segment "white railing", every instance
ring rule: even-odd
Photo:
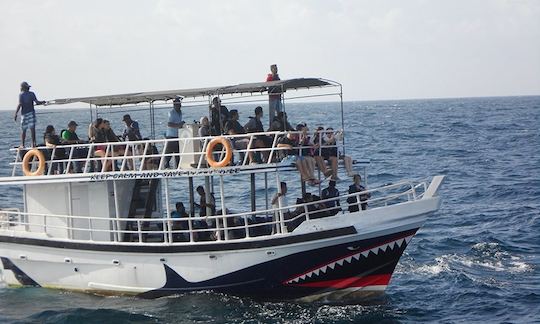
[[[87,143],[64,145],[59,145],[52,147],[35,147],[45,155],[46,165],[43,175],[52,176],[60,174],[73,173],[92,174],[114,172],[138,172],[150,170],[157,170],[208,169],[209,167],[206,161],[206,152],[209,142],[217,136],[199,137],[132,141],[99,143]],[[279,145],[279,139],[290,133],[299,134],[299,132],[262,132],[237,135],[225,135],[221,136],[233,141],[233,150],[237,155],[229,166],[250,166],[250,156],[265,155],[266,159],[257,163],[265,165],[280,162],[290,148]],[[12,164],[12,176],[22,175],[23,157],[32,148],[14,148],[10,150],[16,155]],[[257,139],[262,136],[266,136],[272,140],[272,145],[268,147],[255,147]],[[174,142],[178,142],[179,152],[168,153],[167,146],[175,144]],[[342,144],[330,145],[323,145],[319,142],[319,156],[323,148],[340,148]],[[224,150],[213,152],[218,161],[224,157]],[[243,140],[247,147],[243,148],[234,147],[234,142]],[[301,155],[306,146],[297,146],[292,149]],[[38,161],[32,160],[30,164],[30,169],[36,169]],[[167,167],[167,159],[171,165],[177,164],[175,168]]]
[[[426,181],[416,182],[403,182],[365,191],[344,195],[339,197],[296,204],[273,209],[199,217],[170,218],[166,215],[162,218],[109,218],[85,216],[58,215],[20,212],[17,208],[0,210],[0,232],[9,232],[13,235],[18,232],[41,234],[57,239],[92,241],[102,241],[122,243],[151,243],[182,244],[211,241],[226,241],[278,235],[289,235],[300,223],[318,218],[333,216],[343,212],[352,207],[362,213],[361,205],[365,204],[370,209],[421,199],[427,187]],[[340,202],[334,206],[326,206],[327,202]],[[263,218],[259,216],[269,214],[274,216]],[[368,194],[372,197],[362,200]],[[354,201],[350,203],[352,197]]]

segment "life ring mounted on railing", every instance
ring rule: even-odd
[[[233,155],[233,148],[231,142],[227,138],[221,137],[216,137],[209,142],[206,151],[206,159],[210,167],[217,168],[225,167],[231,162]],[[213,151],[215,147],[220,144],[221,144],[225,150],[225,155],[223,159],[219,161],[216,161],[213,156]]]
[[[25,176],[34,176],[43,175],[45,170],[45,155],[39,150],[34,148],[28,151],[24,156],[22,162],[22,170]],[[38,162],[38,167],[35,171],[31,171],[31,162],[33,158],[37,158]]]

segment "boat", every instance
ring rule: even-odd
[[[49,100],[48,105],[88,104],[91,121],[104,111],[147,109],[151,127],[150,138],[131,141],[99,143],[81,143],[51,147],[12,148],[11,175],[0,178],[0,185],[22,187],[22,208],[4,205],[0,211],[0,258],[1,280],[11,286],[31,286],[84,292],[103,295],[133,295],[149,299],[197,291],[207,291],[272,300],[353,300],[383,293],[388,285],[401,256],[417,232],[442,203],[438,192],[445,176],[437,175],[422,179],[409,179],[339,196],[340,210],[336,211],[335,198],[298,201],[286,204],[281,196],[271,207],[269,195],[280,191],[282,179],[297,179],[300,198],[310,190],[321,190],[320,184],[310,188],[298,174],[296,164],[303,154],[299,146],[294,160],[284,153],[291,149],[279,144],[281,138],[297,133],[293,129],[232,135],[198,136],[198,122],[186,124],[180,129],[178,138],[161,138],[157,135],[156,114],[171,107],[171,101],[181,97],[185,106],[199,107],[202,116],[217,96],[224,102],[251,105],[259,101],[263,107],[269,95],[280,94],[284,111],[291,101],[322,96],[335,96],[335,115],[344,128],[343,92],[341,83],[321,78],[298,78],[224,86]],[[179,188],[189,200],[186,217],[174,218],[172,192]],[[215,211],[208,205],[197,212],[195,183],[202,183],[204,201],[215,201]],[[367,185],[369,159],[356,159],[353,166]],[[347,132],[345,128],[339,141],[327,146],[345,153]],[[250,199],[250,204],[230,193],[230,185]],[[254,145],[262,135],[272,140],[264,147]],[[172,143],[178,143],[178,152],[170,152],[165,148]],[[230,143],[245,140],[248,145],[239,149]],[[253,164],[247,156],[266,157]],[[166,166],[166,159],[179,158],[176,164]],[[344,168],[340,159],[338,169]]]

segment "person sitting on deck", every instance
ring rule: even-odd
[[[88,133],[88,138],[91,143],[95,142],[95,139],[100,129],[100,126],[103,121],[103,119],[101,118],[97,118],[95,121],[89,124]]]
[[[230,120],[226,122],[225,129],[225,133],[229,135],[233,135],[246,134],[244,127],[238,122],[239,116],[238,111],[235,109],[230,110]],[[246,150],[249,143],[249,139],[244,137],[233,137],[232,141],[234,148],[238,150]],[[248,154],[249,161],[250,163],[254,161],[253,152],[249,151]],[[244,163],[243,162],[243,157],[245,156],[245,152],[240,152],[240,160],[241,158],[240,164]]]
[[[348,208],[349,212],[358,212],[359,210],[358,204],[361,203],[362,210],[366,210],[368,205],[367,201],[371,197],[371,193],[365,193],[360,195],[351,196],[347,198],[347,202],[350,206]],[[354,184],[350,185],[348,190],[349,194],[366,191],[366,188],[361,185],[361,177],[359,174],[355,174],[353,177]],[[358,202],[357,196],[360,200]]]
[[[111,143],[120,142],[119,138],[112,129],[108,120],[102,120],[96,133],[95,139],[95,143]],[[124,156],[126,152],[126,145],[112,145],[108,147],[104,144],[105,145],[97,145],[95,148],[94,155],[99,157],[106,158],[104,157]],[[105,166],[105,171],[117,170],[121,169],[116,165],[116,160],[113,169],[113,164],[110,159],[106,159]],[[126,162],[128,168],[133,169],[132,161],[128,159]]]
[[[294,131],[294,129],[287,119],[287,114],[284,112],[279,112],[276,117],[275,116],[268,130],[269,132],[274,131]]]
[[[122,121],[124,121],[125,125],[126,125],[122,135],[125,141],[137,141],[142,139],[142,137],[140,132],[139,123],[136,121],[132,120],[130,115],[126,114],[125,116],[124,114]]]
[[[323,139],[325,146],[334,146],[332,147],[328,147],[323,149],[323,154],[328,161],[329,159],[333,173],[333,178],[338,179],[337,173],[338,165],[337,137],[342,136],[341,132],[334,132],[333,128],[329,127],[326,130],[326,135]],[[340,157],[343,159],[346,172],[348,176],[352,177],[356,174],[353,170],[353,162],[351,157],[343,155]]]
[[[71,145],[76,144],[80,144],[84,143],[77,135],[76,131],[78,124],[74,121],[69,121],[67,130],[62,130],[61,134],[62,142]],[[71,159],[83,159],[87,157],[88,149],[86,148],[72,148],[73,152],[67,152],[68,156],[71,154]],[[82,172],[82,166],[84,165],[84,161],[74,161],[73,163],[75,167],[75,172],[80,173]]]
[[[61,145],[60,137],[56,133],[53,125],[48,125],[44,134],[44,142],[46,147],[51,148],[50,153],[51,154],[50,158],[52,165],[51,172],[54,174],[61,174],[64,170],[63,166],[63,162],[56,160],[61,160],[65,159],[65,148],[57,148],[58,145]]]
[[[176,210],[171,212],[171,217],[172,221],[171,230],[174,231],[185,231],[189,230],[188,219],[189,215],[188,215],[182,202],[177,202],[175,206]],[[185,232],[173,232],[172,237],[174,242],[185,242],[189,241],[189,233]]]
[[[307,136],[307,146],[311,145],[312,149],[308,152],[309,156],[313,157],[316,164],[319,169],[324,175],[326,177],[332,177],[333,180],[338,180],[333,175],[333,170],[327,168],[323,154],[322,154],[324,150],[320,147],[324,146],[324,142],[322,138],[324,134],[324,127],[319,126],[315,132],[312,139]],[[303,133],[307,134],[306,129]]]
[[[210,115],[210,132],[212,136],[218,136],[224,134],[224,127],[226,123],[229,119],[229,112],[226,106],[221,105],[221,99],[218,97],[214,97],[211,104],[210,109],[211,114]]]
[[[337,214],[341,210],[340,206],[339,195],[340,195],[339,190],[335,187],[336,185],[336,181],[332,180],[329,183],[327,188],[323,189],[322,194],[322,199],[325,200],[331,198],[338,198],[334,200],[324,201],[325,206],[330,210],[325,211],[329,216],[333,216]]]
[[[206,137],[211,135],[210,130],[210,124],[209,120],[207,116],[203,116],[200,120],[200,127],[198,131],[198,136],[201,137]]]
[[[263,110],[261,106],[257,106],[254,111],[255,113],[254,117],[249,116],[249,120],[244,126],[247,133],[260,133],[264,132],[264,128],[261,120],[263,116]],[[273,140],[270,136],[264,135],[257,135],[252,142],[252,146],[255,148],[271,148],[272,146]],[[261,151],[263,158],[264,156],[264,161],[268,161],[269,151]]]
[[[286,137],[282,138],[278,144],[277,147],[283,150],[282,152],[286,155],[284,159],[280,163],[286,163],[290,162],[295,164],[301,176],[302,181],[306,181],[310,185],[315,185],[319,183],[315,178],[312,169],[310,169],[308,162],[301,156],[299,156],[298,149],[299,145],[298,138],[298,134],[289,132]]]

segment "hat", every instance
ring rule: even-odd
[[[25,81],[21,83],[21,87],[26,88],[30,88],[31,86]]]
[[[131,118],[129,114],[125,114],[123,117],[122,121],[123,120],[124,121],[132,119]]]
[[[68,127],[71,126],[78,126],[78,124],[74,121],[73,120],[68,123]]]
[[[182,99],[181,97],[176,97],[173,101],[173,103],[181,103]]]

